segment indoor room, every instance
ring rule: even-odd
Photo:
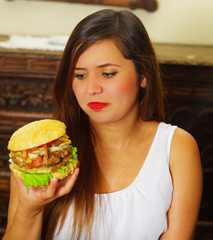
[[[165,112],[165,119],[152,117],[148,120],[162,121],[173,126],[180,128],[194,139],[198,146],[203,180],[198,181],[197,185],[190,186],[190,181],[196,184],[196,175],[193,171],[194,167],[193,160],[191,166],[191,177],[186,176],[186,182],[192,189],[187,193],[187,188],[180,193],[181,198],[193,191],[192,198],[183,197],[183,206],[185,201],[190,205],[197,201],[199,207],[193,236],[192,240],[209,240],[213,238],[213,84],[213,1],[209,0],[178,0],[78,0],[0,0],[0,238],[2,239],[7,227],[10,192],[10,183],[11,171],[9,167],[11,155],[10,150],[14,152],[21,150],[8,149],[8,143],[13,133],[26,124],[43,119],[57,118],[63,121],[67,117],[58,117],[61,112],[58,95],[60,84],[57,91],[54,82],[59,78],[58,74],[63,71],[61,67],[66,61],[64,50],[70,53],[75,45],[71,45],[70,36],[79,22],[96,12],[104,10],[127,11],[133,13],[143,24],[148,34],[153,48],[158,66],[156,70],[161,76],[163,101]],[[75,67],[75,75],[72,87],[80,106],[81,96],[77,98],[78,91],[74,89],[76,79],[81,80],[76,83],[83,88],[88,70],[90,66],[84,53],[90,53],[91,45],[76,61],[80,67]],[[106,111],[104,106],[95,105],[88,110],[92,140],[95,135],[92,131],[94,125],[99,130],[100,121],[94,117]],[[108,192],[122,191],[137,179],[136,174],[118,188],[111,182],[112,189]],[[117,77],[113,64],[108,64],[104,71],[113,70],[105,77],[110,82]],[[143,77],[140,84],[145,98],[149,84],[146,73],[140,75]],[[187,217],[181,220],[181,214],[177,215],[177,225],[182,223],[182,229],[187,228]],[[158,239],[172,239],[166,236],[167,228],[169,237],[169,221]],[[172,186],[171,195],[175,199],[175,174],[171,173],[171,182]],[[182,168],[177,185],[179,186],[181,176],[190,174],[190,165],[188,174],[182,164]],[[189,156],[183,145],[179,155],[184,160],[184,155]],[[166,211],[167,219],[174,219],[171,228],[175,225],[175,214],[170,218],[170,214]],[[195,210],[185,209],[184,214],[189,216]],[[80,135],[84,134],[80,124],[76,123]],[[58,97],[57,115],[54,99]],[[80,160],[80,168],[79,176],[84,173],[81,168],[83,164]],[[101,55],[101,50],[97,50],[97,60]],[[123,53],[121,58],[129,61],[130,57],[125,57]],[[81,59],[88,67],[80,66]],[[201,199],[199,204],[199,190],[202,191]],[[146,101],[142,99],[139,105],[141,107]],[[112,240],[124,239],[118,235],[117,239],[108,238]],[[119,43],[112,45],[118,50]],[[93,83],[93,87],[100,87],[97,83]],[[104,155],[103,151],[96,156]],[[81,47],[81,42],[75,52]],[[53,91],[57,94],[53,98]],[[193,149],[191,155],[196,154]],[[154,146],[147,143],[150,148]],[[197,195],[198,201],[193,197]],[[89,96],[98,94],[90,93]],[[89,34],[89,26],[86,33]],[[105,39],[113,39],[112,36]],[[139,171],[132,169],[134,173]],[[200,190],[198,184],[202,185]],[[125,171],[119,175],[124,175]],[[147,238],[153,240],[157,238]],[[151,153],[147,152],[147,156]],[[110,172],[107,176],[111,176]]]

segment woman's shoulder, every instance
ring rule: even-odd
[[[180,151],[185,153],[191,150],[198,150],[198,146],[196,141],[195,139],[190,133],[183,129],[178,127],[176,127],[176,129],[174,133],[173,142],[172,146],[174,151]]]
[[[178,126],[163,122],[151,122],[151,124],[153,127],[159,125],[157,126],[161,126],[161,128],[170,130],[172,129],[174,133],[173,135],[172,146],[172,150],[175,151],[179,151],[181,148],[181,151],[187,150],[186,147],[190,148],[189,149],[193,148],[197,148],[198,149],[197,143],[194,137],[187,131],[179,127]]]
[[[175,130],[171,146],[171,152],[170,165],[172,172],[176,171],[176,170],[184,168],[189,170],[196,166],[200,168],[200,156],[199,149],[197,143],[195,139],[190,133],[185,130],[181,128],[177,127]]]

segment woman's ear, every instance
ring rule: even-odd
[[[143,88],[145,88],[147,85],[146,77],[144,76],[143,75],[141,81],[140,86]]]

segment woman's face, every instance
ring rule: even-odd
[[[74,77],[72,85],[74,93],[81,108],[89,117],[91,121],[102,123],[110,123],[122,120],[123,119],[131,114],[137,115],[138,107],[138,99],[137,99],[139,87],[137,76],[133,62],[125,58],[116,46],[113,40],[104,40],[94,44],[85,51],[78,59],[75,69]]]

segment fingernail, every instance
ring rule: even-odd
[[[78,167],[75,171],[75,176],[77,177],[79,174],[80,169]]]
[[[57,184],[58,180],[57,178],[52,178],[51,181],[52,184]]]

